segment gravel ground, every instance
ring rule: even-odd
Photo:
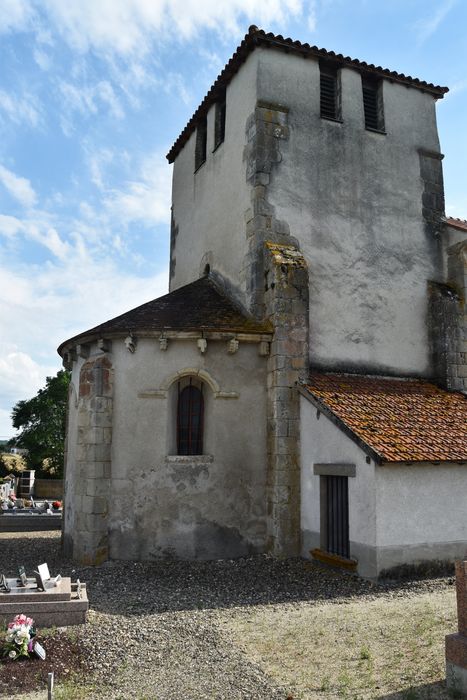
[[[237,560],[205,562],[185,562],[165,560],[152,563],[112,562],[97,568],[80,568],[61,557],[59,532],[2,534],[0,538],[0,568],[8,575],[15,575],[17,564],[24,563],[28,572],[46,560],[53,575],[59,573],[86,581],[90,603],[89,625],[73,627],[85,651],[91,672],[86,679],[86,689],[82,695],[73,695],[70,689],[64,697],[108,698],[112,699],[165,700],[287,700],[291,689],[275,682],[234,643],[229,627],[231,620],[253,606],[299,606],[303,603],[332,603],[384,596],[391,598],[444,589],[449,581],[442,579],[380,587],[352,576],[343,575],[299,559],[278,560],[263,556]]]

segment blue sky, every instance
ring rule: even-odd
[[[438,103],[438,120],[444,163],[447,214],[467,219],[467,139],[465,116],[467,112],[467,2],[463,0],[314,0],[96,0],[0,0],[0,437],[11,437],[10,409],[18,400],[31,397],[61,365],[55,348],[62,340],[167,291],[171,169],[164,156],[251,24],[438,84],[451,87],[447,97]]]

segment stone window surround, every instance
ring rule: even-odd
[[[138,398],[149,398],[166,399],[169,393],[170,387],[181,378],[189,376],[195,377],[207,384],[212,391],[214,399],[237,399],[239,396],[238,392],[228,391],[221,390],[219,383],[204,369],[189,367],[178,371],[168,376],[160,385],[159,389],[153,390],[149,390],[138,392]]]

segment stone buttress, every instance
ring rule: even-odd
[[[85,565],[97,565],[108,559],[108,529],[111,465],[112,419],[113,388],[112,365],[108,356],[104,355],[86,361],[80,370],[78,400],[78,426],[76,460],[76,478],[74,492],[70,497],[73,501],[72,505],[75,510],[75,526],[73,536],[73,558]]]
[[[256,317],[269,320],[275,328],[268,361],[268,447],[267,488],[268,522],[268,549],[275,555],[297,555],[300,550],[300,465],[299,398],[296,383],[307,375],[308,355],[308,305],[309,292],[307,264],[300,251],[298,241],[291,236],[287,222],[277,219],[274,206],[268,201],[268,187],[274,170],[282,160],[280,145],[289,135],[287,106],[258,103],[246,126],[247,144],[245,148],[246,178],[251,187],[251,207],[245,212],[246,232],[248,247],[244,268],[247,295],[251,311]]]

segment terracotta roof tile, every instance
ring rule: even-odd
[[[442,97],[448,91],[447,87],[438,86],[410,76],[346,56],[298,41],[271,33],[267,33],[253,24],[235,52],[217,78],[199,106],[177,139],[167,155],[169,163],[173,162],[197,126],[199,120],[205,116],[211,105],[215,103],[252,51],[257,47],[261,46],[275,48],[290,53],[296,53],[305,57],[326,58],[340,64],[357,70],[368,75],[373,75],[380,78],[387,78],[393,82],[397,82],[429,92],[437,99]]]
[[[467,221],[457,218],[450,217],[446,218],[446,223],[450,226],[463,230],[467,231]]]
[[[467,460],[467,399],[460,393],[445,391],[426,381],[337,374],[312,374],[304,388],[328,414],[356,440],[363,443],[384,462],[419,462],[462,461]]]

